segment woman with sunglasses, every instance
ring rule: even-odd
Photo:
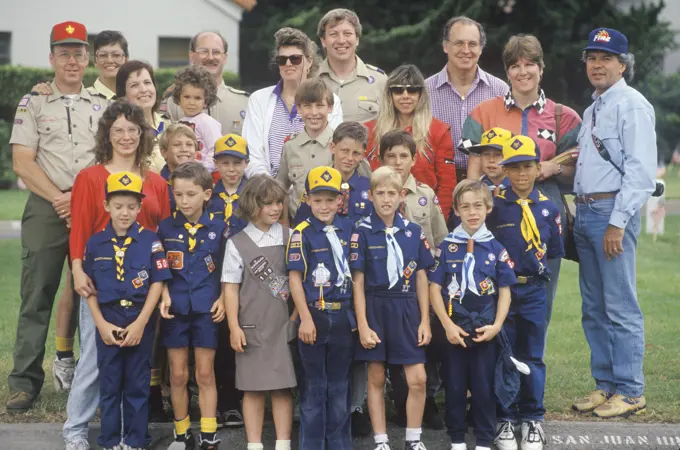
[[[447,218],[452,202],[452,194],[456,184],[456,173],[453,161],[453,145],[448,125],[432,117],[430,100],[423,75],[415,65],[407,64],[395,69],[388,78],[383,95],[377,119],[370,121],[365,124],[369,131],[369,138],[366,156],[373,170],[380,166],[379,151],[378,146],[383,135],[392,130],[402,129],[412,134],[418,149],[416,160],[411,172],[416,180],[431,187],[436,193],[443,213]]]
[[[287,137],[303,130],[304,124],[295,104],[294,99],[298,86],[304,81],[316,75],[319,64],[316,44],[302,31],[287,27],[275,32],[275,55],[274,60],[279,69],[281,79],[277,84],[257,91],[250,96],[243,128],[243,137],[247,140],[250,153],[250,161],[246,172],[248,177],[260,173],[276,176],[278,172],[284,143]],[[329,123],[334,129],[343,121],[339,96],[334,95],[334,106],[329,116]]]

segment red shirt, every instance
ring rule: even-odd
[[[454,149],[449,126],[440,120],[433,118],[431,123],[424,155],[418,150],[416,154],[416,161],[410,172],[416,180],[431,187],[435,192],[439,200],[439,204],[445,217],[448,217],[453,202],[453,191],[457,183],[454,159]],[[379,148],[379,143],[375,141],[374,131],[377,121],[373,120],[364,124],[368,129],[368,144],[366,152],[366,158],[369,162],[373,171],[380,167]],[[412,127],[407,127],[405,131],[412,133]]]
[[[71,206],[70,255],[71,260],[83,258],[86,243],[93,234],[104,229],[110,219],[110,214],[104,210],[105,190],[106,181],[110,173],[103,165],[96,165],[79,171],[74,182],[72,191]],[[167,183],[161,176],[149,170],[144,179],[143,190],[144,197],[141,210],[136,220],[144,227],[155,232],[160,221],[170,215],[170,208]]]

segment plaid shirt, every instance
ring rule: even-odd
[[[426,79],[426,85],[431,99],[433,116],[449,125],[454,146],[457,147],[462,138],[462,130],[465,120],[475,106],[485,100],[498,96],[504,96],[509,90],[508,85],[500,79],[487,73],[478,67],[476,76],[466,96],[462,96],[448,80],[447,65],[442,71]],[[462,152],[454,151],[454,159],[457,170],[467,170],[468,156]]]

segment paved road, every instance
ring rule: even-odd
[[[622,421],[618,422],[548,422],[544,427],[549,440],[546,449],[596,449],[601,450],[680,449],[680,424],[633,424]],[[62,450],[64,447],[61,436],[61,424],[20,424],[14,425],[0,424],[0,447],[4,450],[34,449],[41,450]],[[243,430],[219,431],[219,436],[222,441],[221,449],[245,449],[246,445]],[[166,449],[172,438],[172,427],[168,424],[150,428],[153,439],[151,449]],[[428,450],[448,450],[451,445],[445,432],[434,432],[426,430],[423,438]],[[394,450],[403,448],[403,430],[392,426],[389,430]],[[265,424],[264,444],[267,449],[273,448],[275,439],[272,424]],[[372,450],[374,446],[371,438],[355,439],[353,450]],[[90,441],[94,448],[99,429],[97,424],[90,430]],[[294,441],[293,448],[297,448],[297,441]],[[474,448],[470,440],[469,448]]]

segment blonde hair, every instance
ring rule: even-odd
[[[428,139],[432,118],[430,98],[425,85],[425,80],[421,72],[415,65],[406,64],[398,67],[390,74],[381,97],[379,112],[374,133],[374,142],[376,146],[387,132],[400,128],[397,114],[389,88],[395,85],[402,85],[421,86],[422,90],[414,112],[412,135],[418,151],[425,156],[425,147],[431,147]]]
[[[487,208],[493,208],[493,200],[488,186],[478,180],[465,179],[457,184],[453,192],[453,208],[458,209],[460,200],[465,193],[470,192],[480,194]]]
[[[236,216],[246,221],[251,221],[255,219],[261,208],[268,204],[278,202],[284,202],[287,197],[287,192],[279,181],[266,174],[257,174],[248,179],[239,197],[239,206],[235,213]]]
[[[370,190],[373,192],[379,185],[385,185],[396,188],[400,192],[403,186],[403,181],[401,177],[392,167],[386,166],[381,166],[372,173],[370,179]]]
[[[161,150],[168,150],[170,143],[172,139],[179,135],[190,138],[193,142],[196,150],[199,148],[196,136],[194,131],[188,126],[184,124],[180,123],[176,123],[171,125],[160,135],[159,140],[159,146]]]

